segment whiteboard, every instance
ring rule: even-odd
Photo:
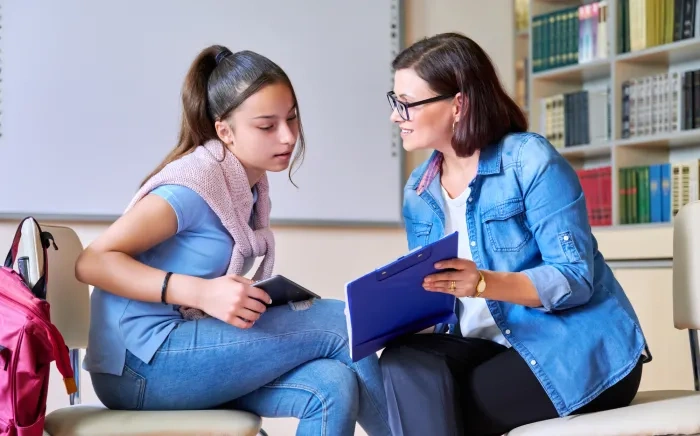
[[[122,213],[143,179],[176,144],[181,112],[180,90],[187,70],[199,51],[212,44],[222,44],[234,51],[249,49],[269,57],[288,73],[297,93],[307,144],[305,161],[292,177],[298,188],[289,183],[288,172],[270,174],[273,221],[284,223],[329,223],[400,224],[403,171],[403,154],[397,130],[389,121],[390,109],[385,95],[393,86],[392,60],[401,47],[401,5],[399,0],[132,0],[110,1],[76,0],[2,0],[0,38],[1,59],[0,184],[5,188],[0,196],[0,214],[8,216],[30,215],[73,219],[113,219]]]

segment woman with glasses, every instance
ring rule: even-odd
[[[415,170],[405,186],[403,211],[409,248],[425,245],[455,231],[459,233],[458,257],[435,265],[441,272],[425,277],[424,290],[456,295],[456,325],[438,325],[426,332],[402,337],[385,348],[381,361],[393,435],[499,435],[534,421],[627,406],[636,394],[643,366],[651,357],[636,314],[599,250],[587,217],[586,202],[576,172],[544,137],[527,131],[527,121],[515,102],[507,95],[487,54],[471,39],[452,32],[421,40],[398,55],[394,61],[395,85],[388,97],[392,110],[391,120],[399,125],[405,150],[433,149],[432,156]]]

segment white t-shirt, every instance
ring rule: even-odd
[[[488,308],[484,298],[475,298],[464,297],[459,298],[460,306],[459,320],[462,337],[474,337],[491,340],[506,346],[510,345],[497,326]],[[465,259],[472,260],[471,249],[470,251],[466,214],[466,205],[472,189],[467,187],[464,192],[454,199],[450,197],[446,190],[442,186],[442,196],[446,206],[445,215],[445,235],[457,231],[459,235],[458,257]]]

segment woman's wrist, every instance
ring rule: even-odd
[[[201,289],[204,285],[205,279],[187,275],[179,274],[172,274],[168,281],[165,291],[165,303],[189,307],[200,308],[200,303],[199,298],[201,294]],[[165,272],[162,279],[165,280]]]
[[[538,307],[542,305],[535,287],[527,275],[517,272],[501,272],[485,270],[480,270],[484,277],[486,285],[485,289],[481,297],[488,299],[510,302],[531,307]]]

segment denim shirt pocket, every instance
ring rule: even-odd
[[[417,247],[426,245],[428,242],[433,223],[430,222],[418,221],[408,217],[404,216],[407,238],[410,249],[413,249]]]
[[[501,202],[486,210],[482,215],[482,221],[492,249],[497,252],[518,251],[523,248],[528,241],[533,237],[525,222],[525,212],[523,200],[519,198],[513,198]]]

